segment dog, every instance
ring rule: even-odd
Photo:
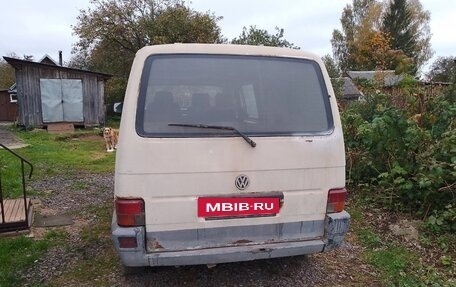
[[[119,133],[118,130],[116,130],[110,127],[106,127],[104,128],[103,129],[103,137],[105,141],[106,145],[106,151],[109,152],[113,152],[117,147]]]

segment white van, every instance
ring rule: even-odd
[[[209,44],[176,44],[146,47],[137,52],[132,68],[123,107],[115,175],[115,209],[112,224],[112,238],[124,266],[150,266],[211,264],[307,254],[327,251],[340,245],[348,229],[350,216],[344,211],[345,191],[345,161],[343,135],[335,96],[325,67],[318,56],[298,50],[271,47]]]

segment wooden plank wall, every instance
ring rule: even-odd
[[[84,122],[75,124],[83,124],[87,126],[95,126],[104,123],[105,119],[104,108],[104,95],[100,93],[100,80],[104,88],[103,80],[99,79],[96,74],[73,71],[61,70],[57,67],[44,67],[32,65],[22,65],[22,69],[16,69],[17,93],[21,100],[18,100],[19,108],[19,123],[28,127],[34,127],[43,126],[40,85],[40,79],[81,79],[83,91],[83,106]]]
[[[11,103],[10,100],[10,95],[7,90],[0,90],[0,121],[8,121],[12,122],[17,120],[17,103]]]

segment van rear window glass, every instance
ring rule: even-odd
[[[333,129],[333,123],[328,94],[319,65],[315,61],[277,57],[186,54],[180,55],[152,55],[146,60],[141,81],[136,120],[136,128],[139,135],[146,137],[199,137],[232,136],[233,132],[228,130],[202,129],[178,126],[169,126],[169,124],[199,124],[232,127],[247,135],[260,136],[277,136],[319,134],[327,133]]]

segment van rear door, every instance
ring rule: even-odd
[[[313,59],[292,57],[212,54],[157,54],[148,56],[144,65],[134,119],[125,119],[125,124],[135,127],[122,130],[122,148],[117,155],[116,178],[116,195],[120,197],[139,197],[144,200],[147,252],[159,252],[202,249],[220,247],[318,239],[323,237],[328,194],[329,189],[344,187],[345,165],[343,138],[334,97],[330,99],[330,92],[319,63]],[[133,147],[127,153],[125,146]]]

